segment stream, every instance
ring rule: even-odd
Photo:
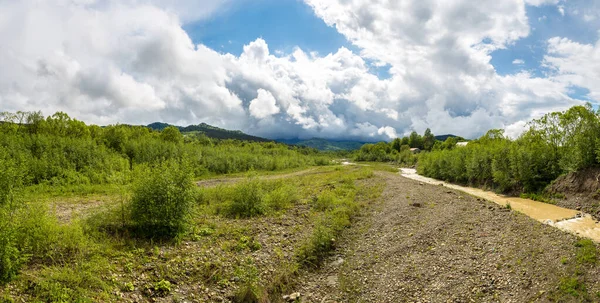
[[[554,205],[537,201],[501,195],[485,190],[457,185],[418,175],[415,169],[411,169],[401,168],[401,174],[402,176],[424,183],[436,185],[442,185],[449,188],[459,190],[468,194],[494,202],[502,206],[507,206],[509,203],[511,208],[545,224],[553,226],[565,231],[600,242],[600,223],[596,222],[591,215],[582,213],[578,211],[561,207]]]

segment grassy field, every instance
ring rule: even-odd
[[[360,211],[377,200],[383,189],[383,184],[371,168],[355,166],[327,166],[302,171],[284,172],[290,176],[279,178],[253,173],[242,176],[236,175],[233,182],[191,187],[189,210],[181,233],[171,240],[153,236],[151,231],[140,232],[132,228],[131,206],[140,187],[109,185],[52,189],[39,187],[26,188],[21,197],[27,206],[18,211],[21,218],[29,218],[31,222],[20,222],[18,227],[30,230],[25,244],[32,253],[14,279],[0,288],[0,302],[82,302],[153,301],[157,302],[210,301],[257,302],[278,299],[291,290],[299,273],[317,268],[330,251],[335,248],[338,235],[351,224]]]

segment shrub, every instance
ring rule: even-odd
[[[229,217],[242,218],[248,218],[264,214],[265,211],[264,194],[260,181],[253,179],[249,179],[236,186],[233,191],[231,199],[226,208],[226,213]]]
[[[335,235],[333,230],[322,223],[318,223],[310,238],[301,246],[296,254],[297,262],[304,267],[317,267],[327,255],[334,247]]]
[[[20,168],[16,162],[12,159],[8,158],[6,152],[0,151],[0,181],[0,282],[7,282],[15,277],[25,259],[17,245],[17,235],[15,215],[19,207],[18,202],[15,198],[15,192],[22,184],[22,178],[19,174]]]
[[[320,211],[325,211],[331,209],[332,209],[338,204],[339,200],[339,198],[331,191],[324,191],[324,192],[320,194],[320,195],[313,198],[311,205],[315,210]]]
[[[3,226],[5,227],[0,229],[0,283],[4,283],[9,281],[13,279],[17,274],[21,266],[25,261],[20,251],[16,246],[16,242],[14,230],[8,226]]]
[[[192,178],[186,165],[173,161],[167,161],[150,170],[143,170],[142,176],[135,182],[131,203],[131,218],[134,225],[135,231],[144,236],[172,238],[185,231],[190,210],[194,197]]]
[[[291,185],[283,185],[270,192],[264,197],[265,205],[271,209],[277,211],[284,210],[288,208],[294,203],[298,201],[297,188]]]

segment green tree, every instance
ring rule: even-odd
[[[417,132],[413,131],[410,135],[409,137],[408,144],[411,148],[418,148],[423,149],[423,140],[422,138]]]
[[[174,126],[169,126],[162,130],[160,135],[161,139],[167,142],[170,142],[178,144],[183,142],[183,136],[180,132],[178,128]]]
[[[424,134],[423,139],[423,148],[428,151],[430,151],[432,150],[435,143],[435,136],[434,136],[429,128],[427,128]]]

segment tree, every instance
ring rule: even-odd
[[[160,136],[163,141],[170,142],[178,144],[183,142],[183,136],[180,132],[178,128],[174,126],[169,126],[162,130],[162,131]]]
[[[391,144],[393,150],[400,152],[400,151],[402,144],[402,140],[399,138],[397,138],[393,140]]]
[[[423,140],[422,138],[417,132],[413,131],[410,135],[408,141],[409,141],[408,144],[411,148],[418,148],[423,149]]]
[[[435,136],[434,136],[429,128],[427,128],[424,134],[423,139],[423,148],[428,151],[431,151],[435,143]]]

